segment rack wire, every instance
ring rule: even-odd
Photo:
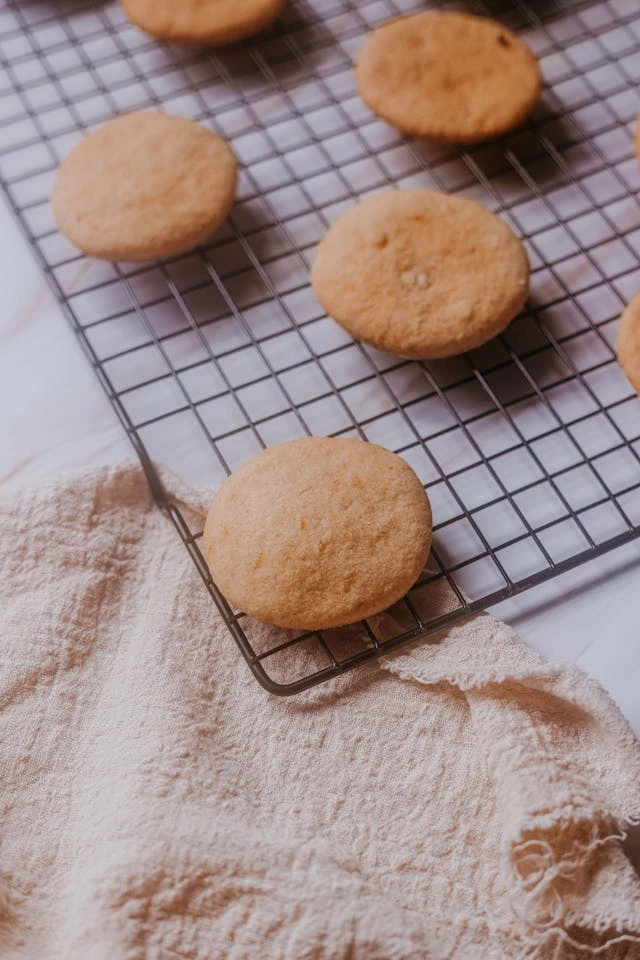
[[[118,6],[85,0],[0,0],[0,181],[23,230],[145,469],[156,499],[170,517],[254,675],[273,694],[299,692],[455,619],[504,599],[631,540],[640,534],[640,405],[615,361],[614,335],[621,307],[640,287],[640,175],[631,132],[638,110],[635,86],[640,78],[640,11],[635,0],[492,0],[452,4],[411,0],[291,0],[281,20],[269,33],[232,48],[198,52],[156,43],[128,23]],[[384,614],[346,629],[301,634],[265,627],[229,606],[213,585],[199,548],[201,534],[164,490],[154,464],[165,463],[186,481],[212,486],[264,446],[309,434],[352,436],[380,443],[407,459],[429,491],[435,518],[433,551],[428,566],[407,597]],[[314,247],[336,216],[358,199],[388,186],[437,188],[477,199],[503,216],[525,240],[532,267],[531,294],[526,309],[499,338],[473,353],[447,361],[421,363],[398,359],[356,343],[324,314],[310,291],[308,273]],[[55,169],[68,150],[94,126],[127,109],[163,109],[199,120],[229,139],[242,165],[238,200],[225,228],[194,254],[147,265],[110,264],[84,258],[56,231],[48,201]],[[542,102],[525,126],[499,141],[463,150],[408,140],[371,115],[355,93],[351,59],[368,31],[391,17],[419,9],[453,7],[496,17],[521,35],[539,57],[546,80]]]

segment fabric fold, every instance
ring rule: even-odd
[[[386,665],[393,672],[424,685],[450,683],[465,692],[478,747],[483,753],[491,781],[495,784],[505,868],[513,886],[512,911],[528,957],[544,956],[546,951],[563,947],[568,956],[611,950],[610,955],[624,957],[640,943],[640,889],[638,879],[621,846],[629,827],[640,822],[640,745],[606,692],[577,669],[565,664],[551,664],[521,644],[509,628],[484,614],[437,636],[433,643],[415,653],[400,654]]]

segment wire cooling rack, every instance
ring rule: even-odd
[[[257,680],[274,693],[295,693],[457,617],[508,597],[638,536],[640,532],[640,405],[614,360],[614,331],[622,304],[640,288],[640,174],[632,139],[640,74],[640,11],[636,0],[491,0],[455,4],[456,8],[495,16],[521,35],[540,58],[546,82],[543,101],[526,126],[499,141],[464,151],[407,140],[369,113],[355,92],[351,60],[369,29],[400,13],[454,5],[400,0],[303,0],[292,2],[272,32],[230,50],[197,52],[156,43],[128,24],[118,6],[82,0],[0,0],[0,179],[24,231],[144,466],[156,498],[171,518]],[[199,548],[200,533],[165,493],[153,464],[164,463],[189,482],[214,485],[261,447],[308,434],[353,435],[385,445],[408,460],[428,489],[435,516],[434,547],[427,569],[407,598],[386,613],[348,629],[300,634],[268,628],[230,608],[212,584]],[[502,215],[525,238],[533,272],[528,308],[503,335],[480,350],[449,361],[411,363],[357,344],[323,314],[308,285],[313,249],[332,220],[357,199],[388,186],[437,188],[475,198]],[[83,258],[56,231],[48,201],[56,166],[87,130],[120,112],[137,108],[163,109],[200,120],[229,139],[242,165],[239,197],[229,221],[208,245],[189,256],[149,265],[108,264]]]

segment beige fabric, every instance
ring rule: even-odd
[[[270,697],[256,684],[219,619],[169,521],[152,504],[140,470],[130,466],[83,475],[70,484],[20,494],[1,501],[0,692],[0,957],[15,960],[383,960],[545,960],[596,956],[629,960],[640,956],[640,885],[616,837],[640,811],[640,752],[633,735],[603,690],[572,668],[545,664],[501,624],[484,616],[394,659],[386,670],[376,666],[287,701]]]

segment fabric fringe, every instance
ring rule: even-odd
[[[519,919],[524,931],[532,931],[523,935],[526,945],[518,960],[575,960],[607,954],[608,960],[627,960],[629,945],[640,945],[640,936],[629,933],[617,933],[597,945],[582,942],[571,935],[562,925],[565,914],[565,899],[561,890],[563,882],[575,888],[580,882],[580,878],[586,879],[589,864],[598,849],[609,843],[621,843],[627,838],[629,828],[640,824],[640,813],[634,813],[624,817],[623,824],[601,814],[599,818],[581,822],[567,821],[564,830],[556,828],[556,843],[540,838],[524,839],[512,846],[511,853],[513,872],[512,878],[517,891],[511,906]],[[573,832],[573,840],[561,851],[567,830]],[[589,837],[585,844],[584,836],[575,835],[587,829]],[[608,925],[603,920],[602,933]]]
[[[516,960],[579,960],[606,955],[607,960],[639,960],[640,935],[616,930],[600,943],[584,943],[575,937],[567,920],[568,911],[567,894],[573,894],[583,885],[587,887],[598,850],[609,844],[624,842],[630,828],[640,824],[640,796],[637,809],[626,811],[622,817],[613,817],[598,809],[576,810],[569,816],[566,811],[550,810],[533,822],[525,820],[515,838],[509,841],[507,856],[511,866],[514,894],[510,906],[524,947]],[[402,679],[426,686],[449,684],[467,693],[515,681],[538,689],[561,679],[568,669],[566,665],[549,663],[531,664],[505,674],[491,665],[470,671],[442,669],[442,663],[434,667],[412,663],[410,657],[402,656],[395,659],[383,658],[383,664]],[[591,921],[590,937],[592,941],[606,935],[610,925],[605,918]],[[578,688],[587,689],[596,686],[595,681],[577,672],[575,678]]]

